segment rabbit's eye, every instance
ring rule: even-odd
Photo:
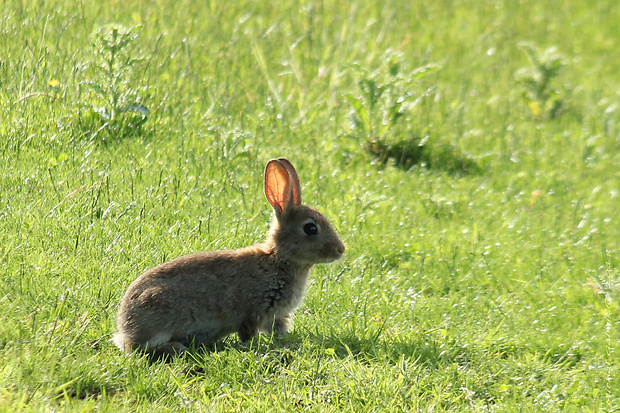
[[[308,223],[303,226],[304,233],[307,235],[317,235],[318,233],[318,227],[313,223]]]

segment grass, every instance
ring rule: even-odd
[[[0,411],[559,411],[610,412],[620,410],[620,292],[618,202],[620,179],[618,24],[620,9],[613,0],[588,4],[578,1],[398,2],[189,2],[83,2],[76,5],[58,0],[36,5],[18,1],[6,3],[0,21],[0,315]],[[305,303],[297,314],[293,334],[280,340],[262,337],[245,346],[232,336],[212,349],[165,363],[150,363],[138,354],[122,355],[109,341],[119,300],[130,282],[150,266],[198,250],[239,247],[263,240],[271,211],[262,194],[262,169],[269,158],[286,155],[298,169],[306,202],[329,215],[349,247],[338,263],[316,267]],[[400,117],[400,126],[386,133],[390,142],[405,141],[409,133],[427,140],[436,166],[379,164],[364,150],[365,138],[350,127],[351,106],[346,95],[359,93],[354,66],[372,73],[380,68],[388,49],[401,55],[402,74],[429,64],[441,67],[408,86],[413,96],[430,93]],[[150,111],[140,128],[103,131],[96,110],[101,101],[88,82],[106,81],[93,66],[100,51],[92,46],[98,28],[108,25],[143,26],[128,52],[136,59],[117,91]],[[553,116],[536,116],[519,77],[531,64],[521,46],[525,42],[535,50],[556,50],[565,60],[541,96],[561,91],[562,110]],[[450,159],[472,159],[479,168],[477,174],[450,172]]]

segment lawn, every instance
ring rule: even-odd
[[[5,1],[0,19],[0,412],[294,411],[374,412],[378,411],[620,412],[620,58],[620,5],[614,0],[375,2],[308,2],[82,1],[55,0],[43,2]],[[328,216],[348,246],[342,260],[314,268],[306,299],[297,313],[292,333],[285,337],[262,336],[246,344],[234,337],[167,362],[119,352],[110,341],[119,302],[128,285],[146,269],[189,252],[246,246],[264,240],[272,211],[263,194],[263,169],[269,158],[286,156],[298,170],[306,202]]]

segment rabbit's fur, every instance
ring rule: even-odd
[[[241,341],[249,340],[260,332],[288,333],[292,315],[302,301],[312,265],[334,261],[341,257],[345,248],[337,233],[324,216],[317,211],[301,204],[301,190],[296,171],[285,158],[270,160],[265,169],[265,193],[274,210],[274,218],[266,242],[238,250],[208,251],[187,255],[159,265],[147,271],[131,284],[122,300],[117,318],[117,331],[113,340],[120,349],[126,351],[140,349],[150,353],[172,354],[186,351],[189,344],[211,343],[237,331]]]

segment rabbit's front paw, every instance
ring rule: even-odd
[[[290,330],[291,320],[290,315],[279,318],[275,318],[266,323],[263,329],[266,333],[275,335],[279,337],[288,334]]]
[[[167,342],[156,347],[156,348],[153,352],[153,354],[159,357],[166,356],[170,356],[179,355],[184,353],[189,350],[185,345],[179,342]]]
[[[244,342],[248,341],[254,337],[258,334],[258,329],[255,323],[250,321],[245,321],[240,327],[238,331],[240,341]]]

